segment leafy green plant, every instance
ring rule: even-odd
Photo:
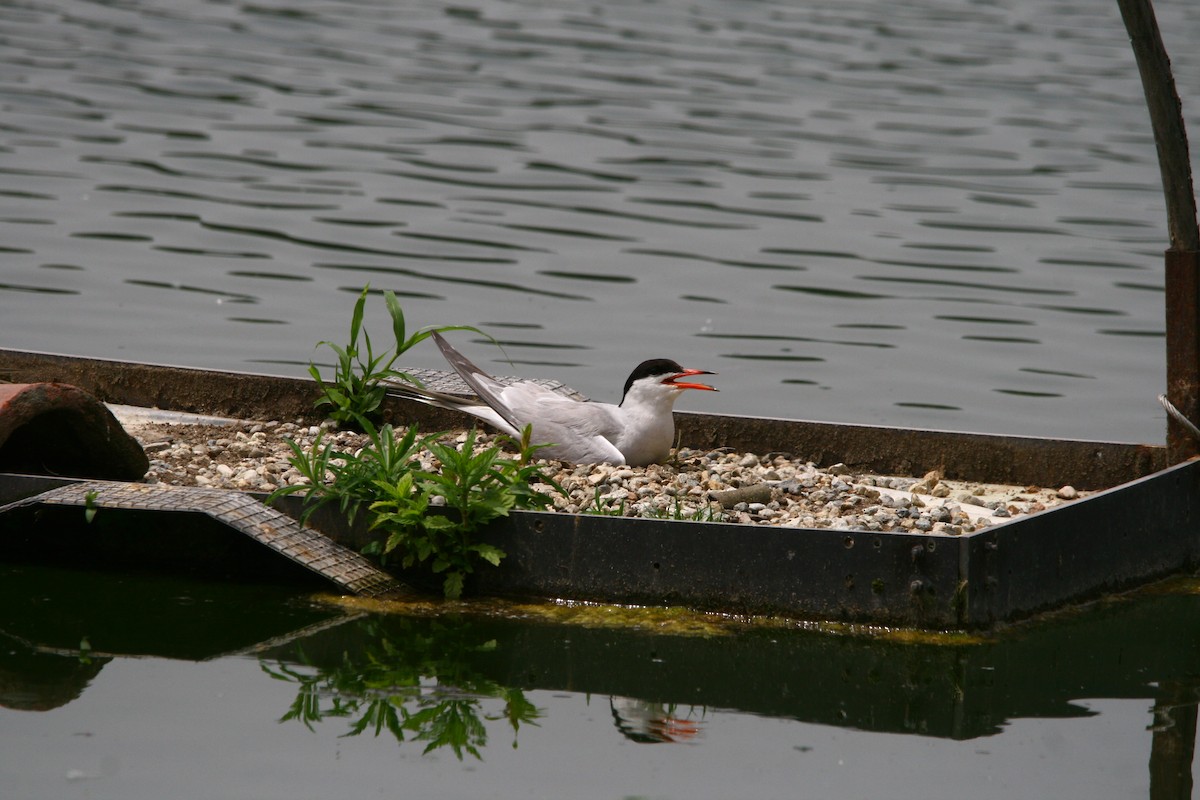
[[[323,394],[315,403],[316,408],[329,407],[329,417],[342,424],[360,427],[362,419],[375,420],[387,391],[382,382],[388,379],[399,379],[420,385],[419,381],[407,373],[392,367],[401,355],[436,332],[468,330],[488,336],[475,327],[458,325],[426,326],[408,336],[403,310],[393,292],[385,290],[383,294],[392,323],[395,346],[376,355],[369,333],[363,326],[366,300],[371,289],[367,285],[360,294],[352,312],[349,341],[344,346],[327,340],[317,344],[331,349],[337,357],[332,382],[325,382],[316,364],[310,364],[308,370]]]
[[[336,450],[331,443],[323,442],[324,431],[320,431],[307,453],[295,440],[287,442],[293,453],[288,462],[302,475],[303,483],[279,487],[266,500],[272,504],[278,497],[299,493],[305,495],[301,521],[305,521],[321,506],[334,502],[351,524],[364,504],[368,505],[379,498],[379,483],[398,484],[418,466],[417,455],[430,442],[445,434],[436,433],[420,437],[416,426],[411,427],[398,439],[390,422],[377,429],[365,418],[359,422],[370,442],[357,455]]]
[[[505,553],[477,539],[478,529],[513,509],[541,509],[551,505],[551,498],[533,487],[540,481],[562,491],[531,462],[530,427],[523,432],[518,459],[507,458],[498,444],[476,452],[476,433],[471,430],[460,449],[437,442],[442,434],[419,436],[414,426],[398,439],[390,423],[376,429],[374,419],[386,393],[385,380],[397,378],[418,384],[412,376],[392,368],[399,356],[437,331],[466,330],[488,335],[471,326],[427,326],[408,336],[404,315],[396,296],[390,291],[383,292],[392,323],[395,347],[377,355],[362,322],[370,286],[364,288],[355,304],[351,320],[349,344],[339,345],[325,340],[317,345],[330,347],[338,357],[333,381],[325,384],[315,364],[308,369],[323,391],[317,407],[329,406],[333,420],[365,431],[370,443],[355,454],[339,452],[319,434],[308,452],[293,440],[290,462],[300,473],[304,482],[276,489],[267,499],[268,504],[285,495],[304,494],[303,522],[318,508],[333,502],[352,524],[362,507],[369,509],[371,528],[383,531],[385,538],[363,550],[384,558],[399,549],[405,568],[428,561],[436,574],[443,574],[446,597],[459,597],[465,579],[479,559],[497,565]],[[443,465],[439,473],[423,470],[418,454],[425,448]]]
[[[446,598],[460,597],[464,580],[479,559],[497,566],[506,553],[476,538],[478,530],[494,519],[507,515],[513,509],[544,509],[552,504],[552,497],[534,488],[535,482],[542,481],[562,493],[562,488],[541,473],[541,468],[530,460],[536,448],[529,445],[530,428],[523,432],[518,459],[508,458],[498,444],[476,451],[476,431],[469,431],[460,447],[429,441],[426,445],[442,466],[439,472],[419,471],[404,475],[398,482],[376,481],[381,497],[369,506],[376,516],[372,526],[388,534],[381,550],[383,556],[400,549],[404,568],[429,561],[434,574],[445,574],[443,588]],[[428,513],[436,497],[447,513]]]
[[[458,448],[438,441],[444,434],[419,435],[414,426],[398,438],[390,423],[376,429],[368,420],[361,420],[370,442],[356,454],[338,451],[319,434],[308,451],[292,440],[290,462],[301,474],[304,482],[278,488],[267,499],[268,504],[285,495],[304,494],[302,522],[321,506],[334,502],[351,523],[365,506],[370,517],[370,528],[381,530],[386,537],[363,550],[384,560],[398,550],[404,569],[428,562],[434,574],[444,574],[443,591],[448,598],[460,597],[464,580],[479,560],[498,565],[505,554],[501,550],[478,539],[478,531],[489,522],[516,509],[544,509],[552,504],[552,497],[534,487],[541,483],[563,492],[530,458],[538,448],[529,444],[530,430],[525,430],[517,459],[508,457],[501,446],[508,438],[498,436],[497,443],[476,452],[477,434],[472,429]],[[425,448],[442,464],[439,472],[423,470],[419,454]]]

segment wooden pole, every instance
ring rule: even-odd
[[[1184,120],[1169,61],[1150,0],[1117,0],[1132,46],[1140,73],[1156,144],[1167,210],[1170,245],[1165,257],[1167,378],[1167,399],[1189,420],[1200,423],[1200,234],[1196,219],[1197,211]],[[1168,416],[1167,444],[1170,460],[1174,462],[1200,455],[1200,441],[1183,425]]]

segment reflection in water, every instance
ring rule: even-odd
[[[7,655],[0,658],[0,707],[24,711],[47,711],[65,706],[78,699],[111,658],[86,656],[80,647],[78,654],[66,653],[40,652],[38,646],[0,630],[0,646]]]
[[[302,644],[296,652],[300,660],[293,663],[263,661],[262,670],[276,679],[297,684],[297,697],[281,721],[298,720],[311,730],[315,724],[328,719],[346,720],[348,737],[368,732],[378,737],[385,730],[401,743],[407,740],[425,743],[424,753],[448,747],[460,761],[465,753],[482,760],[481,750],[489,742],[485,721],[504,720],[512,728],[514,748],[521,725],[535,724],[542,712],[527,700],[521,689],[502,686],[469,668],[470,656],[497,648],[496,640],[480,641],[469,625],[434,625],[424,630],[404,625],[391,627],[386,633],[372,620],[353,623],[364,646],[343,653],[340,661],[324,667],[307,661]],[[484,700],[499,700],[500,709],[490,714],[484,710]]]
[[[631,698],[610,697],[610,707],[616,727],[626,738],[638,743],[685,743],[696,739],[701,735],[703,718],[696,718],[696,709],[691,708],[685,713],[674,704],[655,703]]]
[[[294,594],[286,588],[230,585],[222,586],[147,575],[118,575],[0,562],[0,706],[30,710],[47,710],[64,706],[78,698],[104,668],[117,659],[152,655],[180,659],[199,660],[237,653],[279,636],[300,635],[343,616],[333,610],[289,603]],[[254,615],[244,614],[246,608],[257,609]]]
[[[0,726],[8,752],[31,739],[87,753],[97,746],[136,761],[121,745],[143,717],[159,721],[148,729],[157,749],[166,740],[186,742],[181,758],[228,752],[230,708],[211,693],[188,693],[200,662],[254,667],[219,670],[215,693],[236,695],[265,726],[255,731],[254,750],[323,748],[323,731],[335,733],[334,752],[373,760],[372,739],[393,739],[414,755],[454,753],[451,763],[507,762],[511,747],[487,758],[499,730],[521,753],[513,774],[540,776],[564,757],[548,742],[586,725],[584,761],[600,754],[629,764],[621,743],[687,742],[695,748],[651,748],[657,769],[674,775],[697,766],[689,750],[737,761],[750,750],[813,737],[807,725],[822,726],[822,742],[852,730],[863,747],[891,748],[900,739],[920,739],[921,770],[896,773],[905,796],[940,796],[928,766],[1063,729],[1040,722],[1069,719],[1080,751],[1108,750],[1114,741],[1114,724],[1137,732],[1118,740],[1137,752],[1106,752],[1105,758],[1148,764],[1151,800],[1182,800],[1190,795],[1200,655],[1200,595],[1193,579],[987,637],[882,632],[866,635],[789,624],[687,614],[678,610],[471,604],[365,612],[357,605],[324,604],[282,589],[9,565],[0,567]],[[805,764],[814,781],[844,780],[841,751]],[[116,738],[93,714],[110,704],[137,707]],[[1092,725],[1112,708],[1103,698],[1137,698],[1140,711]],[[1047,753],[1039,744],[1025,749],[1016,773],[1045,770]],[[153,692],[136,683],[122,696],[120,674],[138,675],[155,675]],[[23,767],[0,758],[5,774],[23,774]],[[98,733],[94,744],[78,737],[81,727]],[[466,773],[443,770],[438,779],[458,780]],[[297,727],[309,746],[288,736]],[[972,793],[955,782],[956,797]],[[967,750],[954,744],[977,739]],[[285,692],[263,690],[262,681]]]
[[[1197,735],[1198,705],[1200,701],[1200,682],[1193,678],[1189,680],[1167,682],[1162,688],[1163,698],[1155,703],[1151,728],[1153,732],[1150,760],[1150,800],[1191,800],[1193,796],[1193,762]]]

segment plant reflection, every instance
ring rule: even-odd
[[[496,640],[473,641],[470,626],[436,624],[422,631],[415,628],[384,633],[374,621],[367,620],[357,623],[363,644],[356,643],[353,653],[344,650],[333,665],[324,665],[299,649],[295,661],[261,662],[262,669],[274,678],[298,685],[295,701],[279,721],[299,720],[312,731],[316,723],[332,718],[349,720],[349,731],[342,736],[389,732],[399,742],[426,742],[423,754],[448,747],[461,761],[466,753],[482,761],[481,751],[488,741],[487,722],[506,721],[513,731],[513,748],[521,725],[535,725],[544,712],[527,700],[522,689],[504,686],[481,675],[468,665],[472,657],[497,649]],[[499,701],[499,708],[490,712],[484,709],[486,701]]]

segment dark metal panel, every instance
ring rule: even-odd
[[[1124,486],[971,536],[967,566],[967,611],[964,623],[969,626],[986,626],[1126,588],[1200,564],[1200,461],[1192,461]]]
[[[937,629],[989,627],[1135,585],[1200,564],[1200,461],[1195,461],[1063,507],[962,537],[783,528],[516,511],[487,530],[486,539],[508,553],[499,568],[480,568],[470,587],[475,593],[635,604],[678,605],[728,613],[771,613],[810,618]],[[313,521],[323,532],[345,545],[358,548],[370,537],[361,522],[352,528],[337,514],[315,515]],[[195,545],[176,535],[146,539],[138,556],[170,562]],[[53,479],[0,475],[0,498],[13,499],[41,491]],[[27,542],[39,550],[61,540],[42,535]],[[85,541],[91,548],[99,542],[92,527]],[[286,509],[295,514],[298,503],[293,499]],[[106,510],[109,521],[120,515]]]
[[[789,452],[823,466],[841,462],[856,470],[919,476],[937,468],[943,471],[946,478],[1049,487],[1071,485],[1079,489],[1107,488],[1154,472],[1166,466],[1165,448],[1157,446],[911,429],[677,412],[676,419],[684,444],[697,448],[727,446],[754,452]]]
[[[489,529],[488,539],[508,553],[498,569],[477,572],[476,589],[490,594],[520,594],[607,602],[668,604],[733,613],[783,613],[813,618],[944,628],[958,623],[959,541],[950,537],[853,531],[771,528],[738,525],[522,512]]]

